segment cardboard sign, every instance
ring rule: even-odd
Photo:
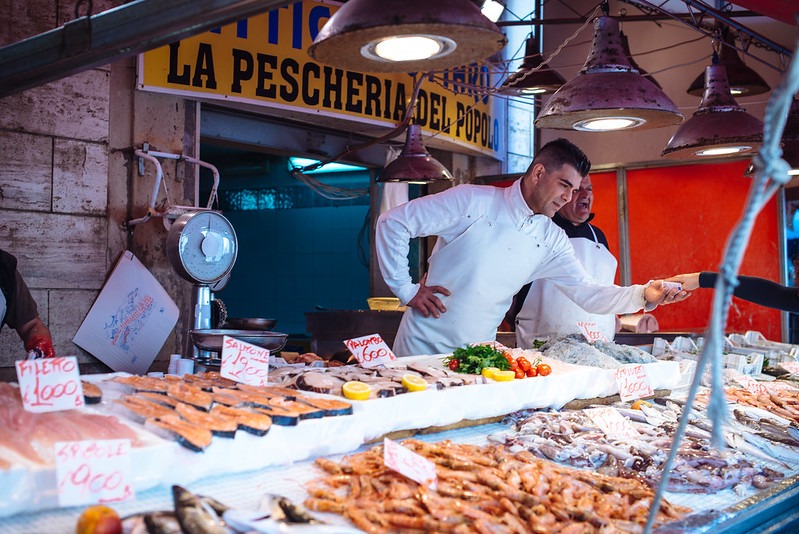
[[[25,410],[38,413],[68,410],[84,406],[84,400],[78,365],[76,357],[47,358],[16,361],[15,363],[20,392]]]
[[[611,407],[602,407],[598,408],[584,409],[583,411],[594,423],[598,427],[611,439],[635,439],[640,438],[640,434],[632,425],[628,419],[624,417],[615,409]]]
[[[593,343],[597,341],[608,341],[602,332],[597,326],[595,322],[578,321],[577,324],[581,332],[585,338],[589,343]]]
[[[627,365],[615,370],[615,377],[619,390],[620,396],[622,401],[627,401],[654,396],[654,392],[646,374],[643,364],[637,364],[633,365]]]
[[[396,361],[396,357],[379,334],[373,334],[343,341],[345,345],[357,360],[362,367],[374,367]]]
[[[384,442],[384,462],[387,467],[420,484],[434,490],[436,489],[436,480],[437,476],[435,464],[431,461],[420,455],[385,437]]]
[[[269,360],[270,353],[269,349],[264,348],[227,336],[223,336],[223,341],[220,372],[221,376],[242,383],[255,386],[265,386],[268,382]]]
[[[92,440],[65,442],[56,442],[55,447],[56,469],[59,505],[63,507],[89,504],[118,502],[134,498],[134,492],[131,481],[130,456],[131,443],[129,439],[117,439],[113,440]]]

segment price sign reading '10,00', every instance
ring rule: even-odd
[[[345,340],[344,344],[357,360],[362,367],[374,367],[395,361],[396,357],[378,333],[353,339]]]

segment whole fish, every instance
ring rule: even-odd
[[[228,532],[224,522],[209,504],[186,489],[178,485],[173,485],[172,489],[176,516],[184,533],[189,534],[227,534]]]

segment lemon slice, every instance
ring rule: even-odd
[[[499,370],[494,372],[492,378],[496,381],[510,381],[515,379],[515,372],[511,370],[503,371]]]
[[[495,367],[485,367],[481,370],[481,374],[485,377],[491,379],[497,371],[500,371],[500,369]]]
[[[402,378],[402,385],[409,391],[422,391],[426,389],[428,385],[427,381],[420,377],[416,375],[410,374],[405,374]]]
[[[348,381],[342,385],[342,392],[345,397],[352,400],[367,400],[371,393],[372,387],[364,382],[356,381]]]

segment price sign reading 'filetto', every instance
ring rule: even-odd
[[[38,413],[68,410],[84,406],[84,400],[78,365],[76,356],[15,361],[18,382],[23,403],[25,410]]]
[[[55,447],[56,469],[59,505],[63,507],[89,504],[118,502],[134,498],[134,491],[131,483],[130,454],[131,443],[129,439],[91,440],[65,442],[56,442]]]
[[[362,367],[374,367],[396,361],[396,357],[379,334],[373,334],[343,341],[345,345],[357,360]]]
[[[269,362],[270,350],[227,336],[223,336],[223,343],[220,372],[221,376],[242,383],[255,386],[265,386],[268,382]]]

